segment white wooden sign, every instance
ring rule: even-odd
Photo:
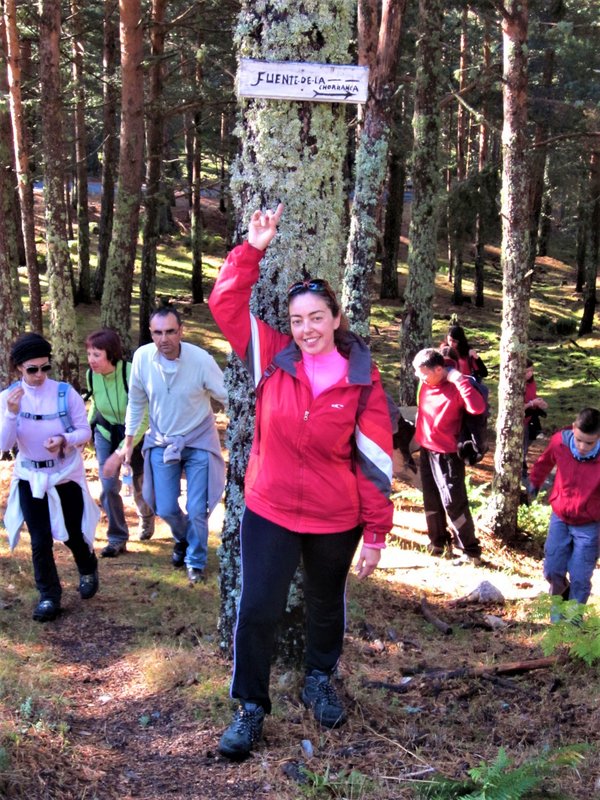
[[[367,100],[368,86],[368,67],[358,66],[292,62],[268,62],[242,58],[239,66],[237,80],[238,94],[243,97],[248,97],[321,102],[363,103]]]

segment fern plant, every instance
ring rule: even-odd
[[[590,666],[600,661],[600,614],[591,606],[583,605],[574,600],[564,601],[559,596],[541,595],[536,601],[533,607],[533,615],[537,618],[551,618],[553,624],[547,627],[542,635],[541,646],[545,655],[549,655],[562,648],[566,648],[570,657],[580,659]]]
[[[547,751],[538,757],[531,759],[516,768],[504,748],[500,748],[495,760],[490,764],[484,762],[468,771],[470,780],[460,781],[440,777],[436,778],[420,791],[420,796],[429,800],[525,800],[541,783],[547,777],[562,768],[575,768],[583,759],[587,745],[573,745],[566,747]]]

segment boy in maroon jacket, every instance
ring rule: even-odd
[[[480,414],[486,410],[486,402],[483,396],[473,385],[469,377],[450,367],[440,352],[431,347],[418,352],[413,361],[414,372],[420,381],[415,437],[420,447],[420,468],[427,527],[430,540],[429,551],[434,555],[442,555],[446,548],[451,549],[452,539],[463,552],[467,560],[476,565],[481,563],[481,552],[469,506],[465,484],[465,465],[457,453],[459,436],[464,412]]]
[[[556,477],[549,498],[552,511],[545,548],[544,574],[550,585],[550,593],[585,604],[591,592],[591,580],[599,553],[600,517],[600,412],[593,408],[584,408],[578,415],[572,426],[557,432],[551,437],[548,447],[535,463],[530,474],[530,492],[535,495],[552,469],[556,466]]]

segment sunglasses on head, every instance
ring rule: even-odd
[[[35,366],[31,365],[24,368],[26,373],[30,375],[37,374],[38,372],[47,373],[52,369],[52,366],[49,362],[41,366]]]
[[[334,293],[331,287],[327,281],[323,279],[311,279],[293,283],[288,289],[287,294],[288,298],[300,293],[308,291],[319,293],[324,293],[334,297]]]

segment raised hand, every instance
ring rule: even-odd
[[[248,243],[260,250],[265,250],[268,246],[276,234],[277,230],[277,226],[285,207],[280,203],[275,211],[271,210],[262,211],[256,210],[252,215],[250,219],[248,233]]]
[[[19,412],[21,399],[24,395],[24,391],[20,383],[16,388],[11,391],[7,396],[7,408],[10,413],[16,414]]]

